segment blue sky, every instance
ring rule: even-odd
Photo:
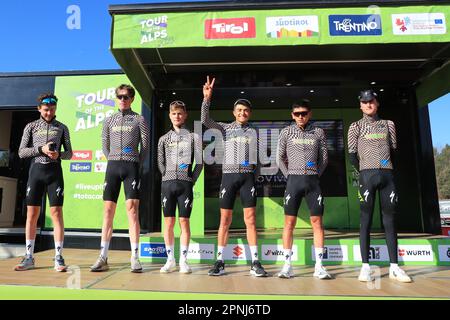
[[[24,0],[20,1],[2,1],[2,10],[0,14],[0,30],[2,30],[2,47],[0,51],[0,72],[55,71],[109,69],[115,69],[119,68],[109,50],[111,18],[108,12],[108,6],[114,4],[162,2],[149,0],[135,0],[131,1],[119,0]],[[430,104],[430,116],[432,128],[433,145],[440,149],[450,142],[450,132],[448,124],[450,117],[450,93]],[[78,5],[81,10],[81,29],[69,30],[65,24],[69,14],[65,12],[70,5]],[[172,0],[164,2],[180,2],[180,0]]]

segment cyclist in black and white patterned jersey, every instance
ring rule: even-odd
[[[237,192],[239,191],[244,213],[244,221],[246,225],[248,243],[251,251],[252,261],[251,274],[258,277],[268,276],[258,259],[256,222],[256,178],[259,173],[258,156],[258,140],[256,132],[248,123],[251,113],[251,102],[245,99],[239,99],[234,103],[233,112],[236,121],[230,124],[216,122],[209,117],[209,109],[215,78],[210,83],[209,76],[203,87],[204,98],[201,109],[201,121],[207,128],[220,130],[224,141],[224,160],[222,166],[222,179],[219,193],[221,218],[218,234],[218,241],[217,260],[208,274],[212,276],[219,276],[224,274],[223,252],[228,240],[229,228],[231,224],[234,204]]]
[[[62,208],[64,197],[64,183],[61,165],[61,159],[69,159],[73,156],[68,127],[56,120],[57,97],[50,93],[38,96],[40,118],[26,125],[19,148],[19,158],[32,158],[26,192],[27,213],[26,234],[26,255],[15,268],[16,272],[34,268],[34,260],[33,256],[37,221],[39,217],[41,202],[47,188],[51,215],[54,228],[55,254],[55,270],[59,272],[66,272],[66,267],[62,254],[64,234],[64,228]]]
[[[187,256],[190,238],[190,219],[193,203],[193,186],[197,180],[201,172],[203,166],[202,153],[202,145],[200,137],[186,129],[184,125],[187,118],[187,113],[185,104],[181,101],[173,101],[169,107],[169,115],[172,125],[172,129],[159,139],[158,148],[158,166],[162,175],[161,196],[161,200],[164,217],[164,237],[168,259],[165,264],[159,271],[165,273],[171,272],[175,270],[176,266],[174,255],[174,230],[176,210],[178,205],[179,220],[181,229],[180,240],[180,250],[179,271],[182,273],[190,273],[191,269],[187,263]]]
[[[113,221],[122,182],[124,186],[129,227],[130,242],[132,254],[131,259],[131,272],[137,273],[142,272],[142,266],[138,258],[138,248],[140,229],[138,212],[139,204],[140,175],[139,174],[140,166],[149,149],[149,129],[144,117],[133,111],[130,106],[134,100],[135,92],[134,88],[128,85],[122,84],[116,90],[116,97],[119,103],[119,111],[104,120],[102,135],[102,149],[108,161],[105,177],[103,197],[104,203],[104,214],[102,230],[101,247],[100,255],[95,264],[90,268],[92,272],[108,270],[107,257],[110,242],[113,230]]]
[[[395,220],[397,200],[397,195],[394,180],[392,159],[397,147],[395,126],[392,121],[380,119],[377,113],[379,105],[376,93],[372,90],[360,91],[359,100],[361,109],[363,113],[363,118],[351,124],[348,133],[348,139],[349,157],[352,164],[359,173],[359,189],[358,194],[361,212],[360,219],[360,248],[363,265],[358,279],[365,282],[374,280],[369,265],[370,233],[376,193],[379,189],[383,221],[390,262],[390,269],[389,274],[390,278],[403,282],[411,282],[410,278],[403,270],[398,267],[398,255],[397,232],[395,226]]]
[[[311,215],[310,219],[313,229],[316,262],[314,276],[320,279],[332,278],[322,264],[322,259],[324,248],[324,232],[322,222],[324,207],[322,194],[319,182],[319,176],[322,175],[328,163],[328,154],[325,134],[322,128],[316,127],[309,122],[312,112],[307,99],[298,103],[293,104],[291,115],[295,123],[283,129],[279,136],[277,152],[277,164],[287,180],[284,201],[285,221],[284,226],[283,241],[285,264],[277,276],[281,278],[289,278],[293,276],[293,270],[291,264],[293,233],[296,224],[298,211],[303,197],[305,197]]]

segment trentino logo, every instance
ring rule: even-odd
[[[331,36],[377,36],[382,35],[381,19],[380,15],[372,14],[368,14],[366,15],[329,15],[329,30]]]
[[[71,162],[70,165],[70,172],[91,172],[92,170],[92,163],[90,162]]]
[[[140,253],[141,257],[149,257],[166,258],[167,256],[165,246],[163,243],[141,243]]]

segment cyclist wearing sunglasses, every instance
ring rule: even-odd
[[[348,133],[348,145],[350,161],[359,174],[359,188],[358,195],[360,202],[360,246],[362,261],[362,266],[359,277],[359,281],[367,282],[374,281],[369,264],[370,235],[376,191],[379,190],[383,221],[390,262],[389,278],[404,282],[411,282],[410,278],[403,270],[398,267],[398,253],[397,235],[395,224],[395,220],[397,201],[397,195],[394,180],[392,159],[397,149],[396,131],[394,123],[389,120],[381,120],[377,113],[379,105],[377,94],[372,90],[363,90],[359,94],[360,108],[363,113],[363,118],[351,124]]]
[[[109,269],[107,262],[108,251],[113,229],[113,222],[122,181],[124,185],[126,203],[126,209],[128,218],[131,250],[131,272],[139,273],[143,271],[139,260],[138,247],[140,231],[138,208],[139,210],[139,197],[140,179],[139,170],[140,164],[149,151],[149,129],[143,116],[131,110],[135,94],[134,87],[123,84],[116,88],[116,95],[120,110],[104,120],[102,135],[102,144],[103,152],[108,160],[103,192],[104,208],[100,255],[95,264],[91,267],[91,271],[104,271]]]
[[[324,241],[324,232],[322,224],[324,205],[319,178],[323,174],[328,162],[328,154],[325,134],[323,129],[316,127],[309,122],[312,115],[311,109],[307,100],[293,104],[291,115],[295,123],[283,129],[280,133],[277,151],[277,163],[282,173],[287,179],[284,201],[285,220],[283,234],[283,243],[285,263],[282,269],[277,275],[281,278],[290,278],[294,275],[291,263],[293,232],[296,224],[298,212],[303,196],[306,200],[310,213],[310,218],[314,235],[314,248],[316,260],[315,269],[313,276],[322,279],[332,278],[322,264]]]
[[[236,121],[229,124],[220,122],[216,122],[209,117],[209,109],[215,78],[211,82],[208,76],[203,88],[204,97],[201,109],[201,118],[202,124],[209,128],[218,129],[222,134],[224,142],[224,160],[222,166],[222,179],[219,193],[221,218],[218,233],[218,243],[217,260],[208,274],[212,276],[219,276],[225,273],[225,267],[223,259],[223,253],[228,241],[229,228],[231,224],[234,204],[237,192],[239,192],[243,208],[247,234],[247,238],[252,258],[252,263],[250,274],[257,277],[266,277],[267,273],[262,266],[258,258],[256,222],[256,188],[255,183],[259,170],[257,159],[257,146],[258,142],[256,130],[248,124],[251,113],[251,102],[245,99],[239,99],[234,103],[233,112]]]
[[[57,96],[48,93],[38,96],[38,109],[41,118],[28,124],[24,130],[18,153],[20,158],[32,158],[26,192],[27,213],[26,230],[26,255],[15,268],[16,271],[22,271],[34,268],[34,261],[33,257],[37,222],[39,217],[42,200],[46,187],[48,195],[51,215],[54,230],[55,252],[54,269],[59,272],[63,272],[67,270],[62,254],[64,235],[64,226],[62,209],[64,197],[64,183],[61,165],[61,159],[68,160],[72,158],[72,151],[68,127],[56,120]]]
[[[190,238],[190,228],[189,219],[191,214],[193,202],[193,186],[197,180],[202,170],[202,146],[200,137],[196,134],[190,132],[184,125],[188,115],[186,111],[185,104],[181,101],[173,101],[169,107],[169,115],[172,125],[171,130],[161,137],[158,144],[158,166],[162,175],[161,196],[164,218],[164,237],[168,258],[165,265],[160,270],[161,273],[168,273],[176,270],[176,264],[174,256],[174,229],[177,204],[178,205],[179,221],[181,229],[180,243],[179,273],[191,273],[191,269],[187,263],[187,256]],[[196,164],[193,168],[194,159]]]

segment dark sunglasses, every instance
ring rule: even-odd
[[[306,117],[309,113],[309,111],[301,111],[303,112],[298,111],[297,112],[293,112],[293,115],[296,117],[303,116],[301,117]]]
[[[122,99],[126,101],[130,99],[130,97],[126,95],[118,95],[115,97],[119,100],[123,100]]]
[[[46,98],[41,101],[41,105],[56,105],[57,101],[53,98]]]

